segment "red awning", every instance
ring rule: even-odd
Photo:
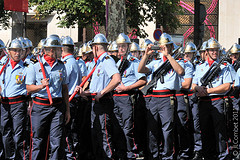
[[[4,10],[8,10],[22,12],[28,12],[28,0],[4,0]]]

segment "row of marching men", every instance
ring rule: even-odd
[[[239,113],[239,58],[240,46],[236,43],[227,51],[221,48],[220,44],[216,40],[212,38],[204,42],[198,53],[196,46],[191,41],[183,48],[175,45],[168,34],[163,34],[157,44],[160,47],[158,52],[151,50],[152,42],[145,40],[146,51],[142,53],[136,43],[131,43],[128,37],[124,34],[120,34],[116,41],[111,44],[108,48],[108,53],[115,61],[121,77],[121,83],[114,89],[113,98],[114,106],[113,108],[114,118],[111,119],[117,119],[118,123],[114,122],[113,133],[117,135],[118,140],[114,142],[117,146],[114,151],[116,157],[132,159],[136,158],[142,155],[142,150],[146,159],[195,159],[193,160],[207,159],[211,160],[218,159],[239,159],[239,123],[238,119]],[[157,82],[146,91],[143,87],[146,81],[145,77],[150,85],[153,80]],[[166,70],[167,63],[172,65],[168,72],[159,76],[160,72]],[[99,68],[97,75],[99,78],[101,71]],[[138,91],[143,91],[144,95]],[[194,60],[195,57],[201,58]],[[108,157],[111,157],[109,152]]]
[[[76,151],[79,155],[83,149],[92,152],[94,156],[87,155],[84,159],[138,159],[141,155],[142,150],[146,159],[228,159],[230,154],[227,148],[228,138],[232,141],[231,147],[232,155],[239,156],[239,145],[234,143],[238,132],[233,128],[233,133],[227,136],[225,104],[233,105],[234,117],[239,114],[238,100],[236,88],[239,84],[239,72],[236,73],[229,63],[220,64],[220,72],[214,75],[211,84],[204,87],[202,79],[210,67],[218,65],[220,44],[214,39],[210,39],[203,47],[202,62],[194,67],[191,62],[196,49],[193,43],[188,43],[185,48],[184,60],[178,57],[181,52],[178,48],[174,50],[174,44],[169,34],[163,34],[158,43],[160,54],[156,54],[156,58],[149,62],[149,58],[155,53],[151,50],[152,44],[147,45],[144,56],[139,60],[129,52],[131,42],[127,35],[121,33],[116,40],[118,51],[117,58],[107,54],[108,42],[103,34],[97,34],[91,44],[93,57],[89,58],[94,64],[87,74],[80,70],[79,59],[77,63],[73,56],[74,45],[70,37],[66,37],[61,40],[57,35],[51,35],[46,39],[37,59],[31,58],[31,63],[24,63],[22,56],[26,49],[22,40],[15,39],[10,43],[7,54],[0,70],[2,103],[1,108],[1,125],[4,153],[6,159],[48,159],[65,159],[77,158]],[[30,130],[29,150],[26,139],[27,103],[29,103]],[[146,75],[156,82],[144,95],[139,91],[147,82]],[[227,53],[231,52],[230,57],[234,60],[233,67],[239,63],[236,55],[239,51],[239,46],[235,45]],[[164,63],[171,66],[164,75],[159,76],[158,72]],[[192,94],[190,88],[197,93],[197,101],[189,99],[188,95]],[[191,146],[191,130],[192,124],[194,132],[194,147]],[[235,89],[231,96],[226,96],[231,88]],[[3,44],[2,53],[6,54]],[[32,100],[27,99],[27,95],[31,96]],[[195,151],[195,156],[190,152]]]

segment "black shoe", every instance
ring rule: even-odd
[[[196,151],[192,160],[202,160],[203,159],[202,152],[200,151]]]

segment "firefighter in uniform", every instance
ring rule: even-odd
[[[51,155],[50,159],[63,159],[64,155],[64,142],[65,140],[63,134],[64,124],[68,123],[70,119],[70,111],[68,99],[68,78],[66,74],[66,70],[64,64],[56,58],[60,55],[61,57],[61,43],[59,37],[55,35],[53,35],[46,39],[44,46],[44,56],[39,58],[40,62],[36,62],[35,64],[30,64],[27,71],[26,82],[26,87],[28,92],[32,94],[33,101],[33,105],[31,113],[32,131],[33,135],[32,140],[33,144],[32,153],[32,159],[36,160],[40,160],[44,159],[47,155],[48,147],[48,138],[50,142],[51,151]],[[50,95],[52,98],[53,104],[50,104]],[[43,75],[44,71],[47,74],[45,79]],[[47,91],[48,86],[51,94],[49,95]]]
[[[82,77],[80,69],[73,55],[74,49],[74,43],[71,37],[67,36],[62,38],[62,55],[61,60],[64,64],[66,69],[66,73],[69,80],[68,87],[69,95],[72,95],[76,86],[81,84],[81,77]],[[66,140],[66,146],[65,150],[67,158],[68,159],[76,159],[77,146],[78,142],[77,129],[77,118],[81,112],[78,112],[78,105],[80,104],[79,99],[79,97],[75,96],[69,104],[70,106],[70,114],[71,118],[69,123],[67,124],[65,128]]]
[[[91,134],[89,134],[91,131],[91,96],[87,96],[89,97],[79,97],[79,102],[78,111],[79,115],[78,115],[76,120],[78,124],[78,131],[79,143],[77,144],[76,145],[78,151],[79,157],[79,158],[86,159],[92,156],[92,151],[91,138]],[[88,70],[87,65],[89,65],[89,62],[86,61],[86,62],[81,58],[83,55],[88,56],[88,53],[93,51],[92,50],[89,44],[89,43],[84,43],[82,47],[79,49],[78,58],[79,56],[78,62],[82,75],[82,82],[86,78],[88,74],[91,70]],[[83,89],[83,90],[87,90],[89,87],[89,85],[90,79],[84,84]],[[90,64],[93,65],[89,68],[93,69],[95,62]]]
[[[117,64],[122,80],[120,85],[115,89],[114,98],[114,112],[116,117],[118,121],[119,126],[121,127],[121,132],[124,133],[120,135],[119,139],[123,139],[121,146],[127,153],[126,155],[128,159],[133,159],[138,157],[137,152],[137,147],[135,141],[135,137],[133,133],[134,129],[134,123],[133,119],[134,107],[136,104],[137,92],[138,88],[142,87],[146,83],[146,79],[145,74],[139,73],[137,71],[139,60],[138,60],[129,53],[130,47],[131,42],[129,37],[123,33],[120,33],[116,40],[118,47],[118,51],[120,58]]]
[[[41,55],[42,56],[43,55],[43,51],[42,48],[43,50],[43,45],[46,39],[41,39],[36,48],[37,48],[37,52],[36,55]]]
[[[93,150],[97,160],[101,160],[114,159],[115,157],[113,145],[112,134],[112,127],[114,118],[113,109],[114,105],[112,96],[111,91],[118,86],[121,80],[118,70],[114,61],[107,53],[107,48],[108,42],[103,34],[97,34],[94,38],[92,44],[94,56],[96,63],[96,67],[93,73],[91,82],[90,84],[89,91],[82,91],[82,88],[77,87],[75,91],[79,91],[82,96],[86,96],[91,95],[92,97],[92,105],[91,118],[92,132]]]
[[[33,57],[34,58],[33,54],[31,53],[32,49],[33,48],[32,43],[28,38],[24,38],[24,40],[25,40],[27,45],[26,48],[26,57],[24,63],[25,61],[28,65]]]
[[[139,46],[136,42],[132,42],[131,45],[130,51],[132,55],[132,56],[137,58],[138,61],[140,57],[140,51],[141,51]]]
[[[0,78],[2,102],[1,107],[1,124],[3,140],[5,156],[6,159],[22,159],[26,158],[25,151],[26,151],[25,146],[25,128],[27,112],[26,98],[27,92],[25,82],[26,71],[26,67],[23,65],[23,61],[21,59],[21,53],[23,49],[20,40],[14,39],[10,44],[9,48],[8,48],[10,60],[7,62],[3,72],[2,73]]]
[[[221,71],[216,76],[212,82],[212,89],[209,85],[207,86],[202,86],[201,79],[204,75],[214,63],[219,63],[219,53],[220,45],[216,39],[212,38],[208,40],[206,49],[207,51],[207,58],[205,62],[197,67],[193,81],[192,87],[195,93],[196,91],[199,98],[198,106],[199,108],[199,115],[201,132],[203,147],[203,155],[206,160],[222,159],[226,159],[228,155],[226,131],[226,127],[224,113],[224,95],[229,91],[231,83],[233,83],[232,75],[227,64],[228,63],[220,64]]]
[[[188,97],[189,95],[189,100],[192,111],[193,125],[193,135],[194,139],[193,146],[194,155],[193,156],[193,160],[202,160],[202,145],[201,134],[199,118],[199,112],[198,103],[193,101],[191,97],[192,97],[193,93],[192,88],[189,92]],[[206,49],[207,41],[204,41],[199,51],[201,57],[199,63],[194,64],[194,68],[193,77],[194,77],[196,69],[196,68],[200,66],[200,64],[205,62],[207,52]]]
[[[177,112],[176,123],[177,135],[179,136],[176,136],[178,141],[176,144],[180,144],[178,148],[176,147],[178,157],[182,160],[189,159],[190,157],[190,153],[191,137],[189,127],[190,129],[190,122],[189,124],[190,118],[189,101],[188,96],[189,90],[191,86],[193,75],[194,68],[193,67],[192,62],[197,51],[197,49],[194,43],[190,42],[188,42],[185,47],[184,52],[184,64],[185,74],[182,78],[183,80],[181,90],[176,92],[177,104]]]
[[[153,42],[152,41],[148,39],[143,39],[145,40],[141,43],[140,48],[141,48],[140,59],[142,58],[145,53],[145,51],[147,47],[149,44],[153,44]]]
[[[174,97],[175,90],[180,90],[181,86],[181,81],[180,76],[184,74],[184,63],[182,60],[178,62],[174,59],[172,55],[173,47],[173,42],[170,35],[163,33],[160,38],[159,43],[161,50],[160,60],[155,60],[151,62],[146,66],[146,63],[150,55],[154,52],[151,48],[152,45],[148,46],[142,59],[139,64],[138,72],[143,73],[147,73],[151,72],[152,73],[168,59],[173,68],[164,76],[164,83],[162,83],[158,79],[156,87],[154,87],[152,91],[152,95],[149,95],[150,97],[147,108],[147,119],[148,141],[149,159],[155,159],[157,160],[162,158],[164,160],[169,159],[173,159],[174,149],[174,131],[173,133],[174,125],[174,117],[175,103],[176,101]],[[161,154],[159,149],[161,141],[163,145],[163,150]],[[161,124],[161,131],[159,128],[159,124]],[[163,137],[160,137],[161,133],[162,132]]]
[[[113,58],[116,63],[117,63],[119,59],[118,56],[119,58],[118,54],[118,50],[116,41],[114,41],[109,45],[108,50],[109,55]]]

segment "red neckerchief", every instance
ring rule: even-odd
[[[236,62],[232,60],[232,64],[234,64]]]
[[[121,62],[123,60],[123,56],[121,56]]]
[[[44,58],[51,67],[52,67],[54,63],[56,60],[55,58],[51,58],[51,57],[45,54],[44,57]]]
[[[95,56],[94,59],[95,63],[97,63],[97,61],[100,57],[102,55],[106,52],[104,50],[104,52],[100,54],[97,58]]]
[[[81,57],[76,57],[76,60],[79,60],[80,58]]]
[[[163,58],[164,63],[167,59],[164,55]]]
[[[0,57],[0,61],[5,55],[5,54],[1,56]]]
[[[85,61],[84,60],[85,64],[90,61]]]
[[[62,59],[63,59],[68,56],[72,55],[73,54],[68,54],[63,56],[62,55]]]
[[[214,62],[214,60],[210,60],[209,57],[207,60],[209,64],[210,67]]]
[[[10,60],[11,65],[13,70],[14,68],[19,62],[20,61],[14,61],[11,59]]]

